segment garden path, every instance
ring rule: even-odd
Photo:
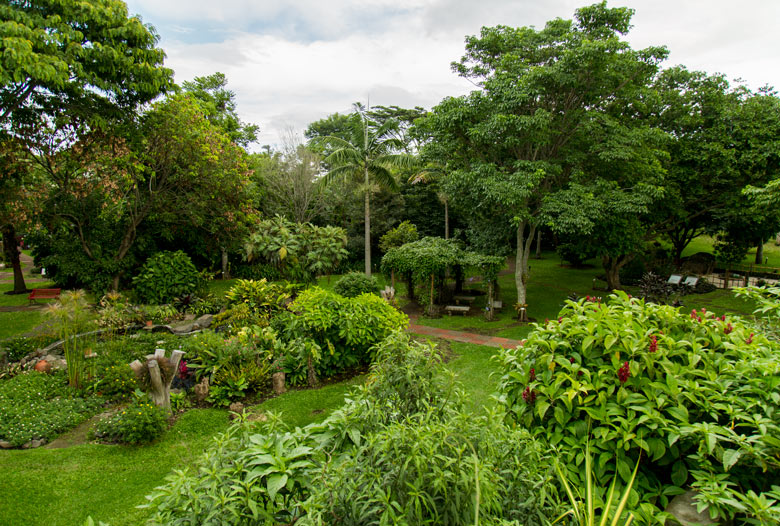
[[[513,348],[524,344],[522,341],[505,338],[484,335],[431,327],[410,323],[408,331],[416,334],[460,342],[500,348]]]

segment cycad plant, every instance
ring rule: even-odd
[[[362,183],[362,190],[364,194],[364,208],[365,274],[371,276],[370,217],[370,196],[372,187],[377,185],[396,190],[397,184],[392,170],[413,166],[414,156],[402,153],[403,143],[396,135],[398,124],[395,120],[389,119],[380,124],[374,123],[367,117],[365,108],[356,104],[354,113],[350,116],[349,127],[349,140],[333,136],[325,136],[318,140],[332,152],[323,160],[331,168],[324,180],[326,185],[337,179],[351,179]]]

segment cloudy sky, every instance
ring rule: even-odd
[[[542,27],[549,18],[572,18],[575,9],[590,1],[551,0],[127,0],[129,11],[156,27],[168,57],[167,66],[173,68],[178,82],[219,71],[227,75],[229,86],[236,94],[241,119],[261,125],[260,144],[278,145],[280,133],[290,126],[302,132],[308,123],[336,112],[349,112],[352,102],[370,100],[370,104],[431,107],[446,96],[467,93],[474,86],[450,72],[450,63],[462,56],[464,36],[478,33],[481,26],[502,25]],[[732,79],[742,78],[754,89],[767,84],[780,87],[780,62],[776,56],[780,45],[780,2],[773,0],[610,0],[609,6],[628,6],[637,10],[628,39],[635,48],[665,44],[671,52],[667,65],[683,64],[692,69],[723,73]]]

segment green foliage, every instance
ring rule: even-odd
[[[98,422],[93,431],[94,437],[101,441],[115,443],[138,444],[144,444],[152,442],[161,436],[168,427],[168,415],[166,410],[144,399],[140,399],[134,402],[114,415]]]
[[[159,252],[147,259],[137,275],[133,279],[134,292],[142,303],[158,305],[169,303],[178,297],[187,294],[193,294],[202,289],[201,276],[188,255],[181,251],[172,252],[165,251]]]
[[[155,513],[152,524],[201,524],[211,521],[226,525],[251,523],[348,524],[472,524],[476,521],[490,524],[516,520],[529,526],[543,525],[554,511],[548,453],[524,431],[506,427],[500,414],[478,417],[458,412],[458,399],[451,381],[441,380],[441,362],[430,345],[411,343],[408,336],[397,333],[379,346],[371,381],[354,393],[354,397],[322,423],[286,431],[272,414],[268,425],[260,429],[241,422],[216,439],[215,445],[203,455],[198,469],[176,472],[149,497],[149,506]]]
[[[281,339],[291,346],[292,353],[314,362],[306,366],[316,367],[317,374],[328,377],[360,364],[369,362],[371,358],[371,348],[395,331],[406,327],[409,319],[375,294],[364,294],[350,299],[324,290],[316,286],[304,291],[289,306],[289,310],[296,315],[283,318],[279,323],[279,334]],[[287,351],[280,349],[280,354],[286,355]]]
[[[99,303],[97,312],[98,316],[96,322],[99,327],[123,329],[140,322],[144,321],[144,315],[124,297],[121,293],[115,292],[107,292],[101,299]]]
[[[50,341],[50,338],[42,337],[16,337],[0,341],[0,353],[6,353],[6,359],[10,362],[15,362],[20,360],[30,353],[43,346]]]
[[[619,292],[607,304],[591,301],[567,302],[559,320],[536,326],[524,346],[501,353],[504,372],[500,385],[501,397],[513,419],[560,450],[560,458],[573,478],[578,476],[589,438],[594,455],[594,479],[603,486],[615,471],[626,484],[631,477],[631,466],[643,455],[630,503],[644,522],[657,518],[671,496],[690,486],[699,490],[698,502],[714,516],[748,518],[758,514],[747,506],[749,492],[765,496],[771,489],[768,483],[780,474],[778,431],[780,371],[780,346],[737,318],[716,316],[704,310],[687,315],[672,307],[645,303]]]
[[[297,281],[311,281],[319,274],[325,274],[335,269],[347,254],[345,247],[347,242],[346,233],[342,228],[329,226],[319,227],[308,223],[298,224],[289,221],[280,216],[271,219],[260,221],[244,246],[247,260],[251,262],[257,260],[276,266],[288,278]]]
[[[126,364],[122,365],[112,365],[99,372],[96,376],[91,386],[91,390],[108,399],[114,400],[124,398],[133,393],[138,386],[133,370]]]
[[[281,285],[273,283],[269,283],[265,278],[258,281],[239,279],[225,295],[228,306],[240,304],[245,304],[252,310],[263,314],[270,315],[284,308],[291,296],[290,291]]]
[[[342,276],[336,283],[333,290],[336,293],[346,297],[355,297],[364,294],[378,294],[380,287],[375,277],[371,276],[367,276],[363,273],[359,272],[351,272]]]
[[[90,341],[76,336],[86,332],[93,327],[94,316],[82,290],[62,292],[58,302],[48,305],[44,312],[57,336],[64,342],[62,346],[67,365],[68,382],[71,387],[80,388],[88,376],[85,360],[86,351]]]
[[[580,239],[575,242],[561,243],[556,247],[556,251],[561,258],[575,267],[580,267],[588,260],[594,257],[597,253],[596,248],[588,239]]]
[[[416,226],[407,220],[402,222],[397,226],[383,235],[379,245],[382,251],[386,252],[392,248],[399,247],[405,244],[419,240],[419,235]]]
[[[31,371],[0,382],[0,439],[10,442],[14,446],[19,446],[33,439],[41,439],[50,440],[62,432],[78,424],[99,410],[105,400],[96,396],[81,398],[68,388],[66,378],[60,373],[49,375]]]

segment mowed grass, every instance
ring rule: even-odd
[[[683,252],[683,256],[689,256],[699,252],[714,253],[714,247],[716,240],[709,236],[701,236],[694,239],[686,248]],[[780,246],[776,245],[773,239],[763,245],[763,254],[765,261],[763,264],[774,267],[780,267]],[[755,264],[756,247],[752,247],[742,261],[742,263],[749,264]]]

